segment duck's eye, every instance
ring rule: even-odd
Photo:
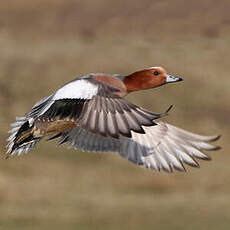
[[[158,71],[154,71],[153,75],[154,74],[156,76],[160,73]]]

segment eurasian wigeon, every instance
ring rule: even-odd
[[[203,136],[192,133],[158,120],[167,114],[171,107],[165,112],[160,114],[151,112],[133,104],[123,98],[127,94],[134,91],[142,90],[161,86],[170,83],[182,81],[182,78],[170,75],[161,67],[152,67],[138,71],[127,76],[115,74],[109,74],[93,73],[79,77],[66,84],[51,95],[37,102],[27,114],[23,117],[17,117],[10,130],[11,136],[7,139],[8,143],[7,158],[16,155],[20,155],[32,148],[45,136],[49,136],[48,140],[59,138],[58,145],[66,143],[71,147],[85,151],[96,152],[115,152],[133,163],[146,168],[150,168],[157,171],[164,170],[168,172],[172,172],[173,168],[181,171],[185,171],[183,163],[196,167],[200,167],[195,158],[206,160],[210,160],[210,157],[204,154],[202,150],[216,150],[220,148],[209,143],[217,140],[220,136]]]

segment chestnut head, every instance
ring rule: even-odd
[[[166,70],[164,68],[160,67],[150,67],[150,68],[138,71],[129,75],[124,78],[124,82],[127,88],[128,92],[145,89],[148,89],[158,87],[165,84],[170,83],[181,81],[184,80],[180,77],[174,76],[167,74]]]

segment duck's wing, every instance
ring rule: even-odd
[[[144,128],[146,133],[145,135],[133,134],[133,140],[138,143],[146,146],[148,154],[143,156],[143,166],[147,168],[151,168],[159,171],[162,169],[168,172],[172,172],[173,168],[181,171],[185,171],[184,163],[190,166],[195,167],[199,167],[199,163],[195,159],[210,160],[212,159],[202,151],[207,151],[216,150],[220,148],[219,146],[215,146],[210,143],[217,140],[218,140],[220,136],[203,136],[192,133],[163,122],[158,122],[157,126]],[[138,154],[141,154],[140,150]],[[134,143],[133,149],[135,145]]]
[[[157,171],[163,170],[167,172],[172,172],[174,168],[180,171],[185,171],[184,163],[194,167],[200,167],[196,159],[210,160],[211,158],[203,153],[204,150],[208,151],[220,149],[219,147],[211,144],[211,143],[219,138],[219,136],[203,136],[192,133],[160,121],[156,126],[147,127],[143,127],[145,134],[132,131],[132,138],[128,138],[124,136],[117,138],[103,136],[98,133],[96,134],[88,130],[86,130],[80,127],[73,128],[70,130],[53,136],[49,139],[60,137],[58,144],[68,143],[68,147],[73,147],[76,149],[81,149],[85,151],[96,152],[117,152],[124,158],[132,162],[133,163],[143,167],[153,169]]]
[[[153,121],[161,117],[167,113],[162,114],[158,114],[147,111],[127,101],[116,94],[119,90],[102,83],[98,82],[94,79],[86,78],[79,78],[65,85],[48,97],[41,100],[35,104],[25,117],[16,119],[16,122],[12,124],[13,128],[9,131],[11,135],[7,140],[8,142],[7,148],[8,148],[7,155],[11,156],[18,152],[20,154],[27,151],[35,145],[34,139],[36,138],[36,143],[44,136],[64,131],[75,125],[77,127],[105,137],[121,138],[122,136],[131,138],[132,134],[132,131],[139,133],[145,133],[143,126],[153,126],[157,124]],[[20,135],[27,133],[30,129],[31,138],[33,137],[33,146],[30,142],[27,146],[23,141],[23,147],[21,142],[20,146],[14,142],[16,142]],[[28,130],[24,130],[26,126]]]
[[[83,79],[74,82],[74,86],[69,86],[68,84],[59,90],[47,100],[43,101],[33,108],[29,114],[32,115],[36,114],[40,120],[44,120],[48,121],[57,119],[62,120],[67,119],[72,122],[74,121],[78,127],[81,127],[86,130],[89,130],[93,133],[108,137],[118,138],[121,136],[131,137],[131,131],[138,133],[145,133],[143,126],[152,126],[156,125],[155,120],[165,115],[168,111],[162,114],[152,113],[127,101],[116,94],[117,90],[105,84],[96,82],[92,79],[86,80],[87,79]],[[75,90],[78,90],[76,94]],[[85,90],[81,90],[85,88]]]

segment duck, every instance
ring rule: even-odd
[[[8,158],[26,153],[36,145],[42,138],[47,137],[48,140],[58,139],[57,146],[66,143],[67,147],[95,153],[99,152],[113,152],[128,160],[128,161],[141,167],[158,171],[172,172],[175,170],[186,171],[185,165],[196,167],[200,167],[197,159],[208,160],[212,160],[204,151],[218,150],[221,147],[211,143],[220,139],[220,135],[208,136],[199,135],[171,125],[161,120],[164,117],[168,114],[172,107],[171,105],[164,113],[156,113],[149,111],[130,102],[123,98],[128,94],[137,91],[159,87],[164,85],[184,81],[181,77],[169,75],[163,67],[150,67],[130,74],[125,76],[117,74],[92,73],[78,77],[63,86],[49,96],[44,98],[37,102],[25,116],[17,117],[15,122],[11,124],[12,128],[9,133],[6,156]]]

